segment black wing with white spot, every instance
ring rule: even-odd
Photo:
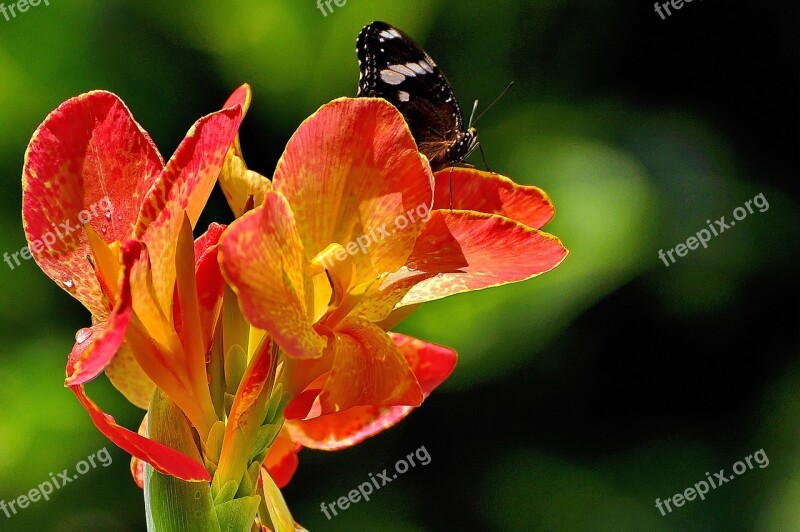
[[[362,29],[357,40],[357,52],[360,69],[358,96],[381,97],[392,103],[403,114],[420,149],[429,159],[435,171],[463,159],[477,142],[474,132],[464,132],[462,114],[453,92],[446,78],[430,56],[408,36],[400,30],[384,22],[373,22]]]

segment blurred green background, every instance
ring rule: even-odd
[[[480,135],[491,168],[519,181],[544,187],[558,210],[547,230],[559,236],[572,252],[562,267],[536,280],[426,305],[400,326],[401,331],[457,348],[461,361],[452,378],[403,424],[355,448],[337,453],[302,451],[299,472],[284,493],[297,520],[311,530],[440,531],[465,530],[800,530],[800,392],[798,254],[798,5],[790,2],[693,2],[662,21],[649,2],[538,0],[382,1],[350,0],[324,17],[312,0],[154,1],[51,0],[0,24],[0,251],[15,252],[25,245],[20,216],[22,155],[34,129],[62,100],[99,87],[118,93],[168,157],[196,118],[218,108],[230,91],[246,80],[253,86],[254,100],[242,130],[243,149],[250,165],[268,176],[294,128],[323,102],[354,93],[359,74],[353,45],[360,27],[375,19],[390,21],[416,38],[444,69],[465,109],[475,99],[490,102],[512,78],[518,85],[480,122]],[[130,479],[128,457],[97,432],[82,407],[62,385],[65,360],[75,331],[88,324],[88,313],[28,261],[13,270],[0,264],[0,499],[10,500],[107,445],[115,462],[97,469],[9,519],[0,513],[0,530],[125,531],[144,530],[142,494]],[[318,509],[423,445],[432,459],[329,521]],[[667,269],[656,253],[681,242],[761,192],[770,204]],[[663,517],[653,505],[762,448],[771,461]],[[135,430],[143,414],[125,402],[102,377],[90,386],[90,394],[122,423]],[[216,192],[206,219],[230,219],[223,197]]]

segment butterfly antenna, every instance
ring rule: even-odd
[[[473,121],[479,102],[480,101],[476,100],[475,99],[472,111],[470,117],[468,125],[468,129],[472,127]]]
[[[493,102],[481,112],[478,116],[474,121],[470,120],[470,126],[474,125],[478,120],[498,102],[515,83],[515,81],[511,81],[507,86]],[[476,105],[477,107],[477,100]],[[473,113],[474,115],[474,108]]]

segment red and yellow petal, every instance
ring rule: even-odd
[[[298,454],[302,446],[292,440],[286,428],[283,428],[269,450],[264,460],[264,464],[275,483],[280,488],[285,487],[290,481],[297,469],[299,463]]]
[[[401,267],[410,252],[421,225],[417,212],[427,213],[432,201],[432,176],[428,162],[420,156],[413,138],[401,114],[385,100],[366,98],[341,98],[323,106],[300,126],[288,143],[285,151],[278,163],[273,181],[274,189],[284,195],[292,207],[307,259],[311,260],[333,243],[349,246],[357,268],[357,282],[376,277],[374,272],[393,271]]]
[[[34,133],[25,156],[23,175],[23,224],[32,255],[45,273],[79,300],[96,316],[107,316],[109,304],[105,298],[87,256],[91,256],[91,249],[81,225],[89,223],[106,242],[129,239],[144,196],[163,167],[163,161],[151,139],[134,120],[124,103],[114,94],[104,91],[93,91],[68,100],[51,113]]]
[[[555,212],[553,205],[545,192],[537,187],[520,185],[502,175],[469,168],[455,168],[436,172],[435,178],[434,209],[470,210],[490,214],[499,214],[538,230],[551,220]],[[449,191],[452,183],[452,197]]]
[[[357,406],[344,411],[306,420],[286,421],[286,428],[294,441],[308,448],[332,451],[352,446],[393,426],[407,416],[414,408],[410,406]],[[419,340],[405,335],[389,333],[395,344],[403,355],[421,387],[425,398],[449,376],[455,367],[457,356],[454,350]]]
[[[140,489],[144,489],[144,469],[145,463],[135,456],[132,456],[130,465],[131,473],[135,483]],[[147,431],[148,416],[146,413],[139,427],[138,434],[143,437],[146,437]]]
[[[207,470],[200,463],[185,455],[117,424],[113,417],[105,413],[92,401],[86,395],[82,385],[69,387],[84,407],[88,411],[93,422],[100,431],[121,449],[149,464],[159,472],[188,481],[202,481],[209,482],[211,478]]]
[[[76,343],[70,356],[67,368],[67,376],[65,384],[71,386],[85,383],[93,379],[106,368],[116,354],[124,340],[133,309],[132,305],[130,275],[135,261],[139,258],[141,251],[141,243],[129,239],[122,247],[123,267],[120,272],[119,287],[119,296],[112,311],[107,320],[88,329],[81,330],[76,337]]]
[[[334,358],[330,373],[319,396],[320,414],[327,414],[346,410],[353,407],[369,405],[380,406],[394,406],[398,405],[417,406],[423,401],[423,391],[404,356],[386,332],[368,321],[350,317],[336,330]]]
[[[200,324],[203,336],[203,341],[206,354],[211,347],[214,331],[221,308],[224,289],[224,280],[221,273],[218,258],[218,242],[225,228],[223,225],[212,223],[206,233],[196,240],[195,245],[197,294],[200,318]]]
[[[386,318],[386,309],[392,305],[397,307],[422,303],[455,294],[529,279],[553,269],[564,260],[568,252],[558,238],[501,216],[489,215],[472,211],[437,211],[432,213],[405,267],[386,278],[382,283],[379,294],[372,296],[377,300],[386,302],[383,306],[372,304],[370,319],[379,320]]]
[[[263,205],[237,220],[227,229],[220,242],[220,261],[223,273],[238,294],[243,313],[251,324],[268,332],[289,356],[305,358],[317,358],[321,356],[327,340],[314,330],[307,306],[307,295],[310,289],[305,276],[306,262],[303,256],[303,244],[300,239],[294,216],[286,199],[278,193],[270,192],[265,197]]]
[[[150,190],[140,213],[136,228],[136,236],[141,238],[147,245],[153,266],[153,283],[158,301],[165,313],[170,315],[175,279],[175,260],[176,246],[185,211],[194,226],[215,184],[229,147],[233,141],[242,119],[241,107],[237,105],[203,117],[194,124]]]

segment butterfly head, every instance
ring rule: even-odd
[[[467,130],[461,133],[460,138],[456,143],[451,150],[450,157],[451,161],[459,162],[468,157],[479,145],[477,131],[475,127],[469,127]]]

